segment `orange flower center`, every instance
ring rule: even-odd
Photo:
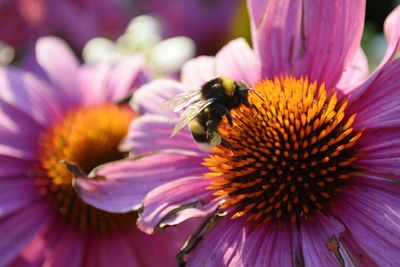
[[[137,215],[133,212],[125,214],[114,214],[99,210],[85,203],[76,195],[72,186],[72,175],[60,161],[65,160],[73,162],[79,165],[83,171],[87,174],[98,165],[123,158],[126,155],[118,150],[118,145],[127,132],[130,121],[137,115],[128,109],[109,104],[100,106],[74,110],[65,115],[63,119],[42,135],[39,141],[39,162],[35,169],[35,180],[41,194],[47,198],[61,215],[70,223],[77,226],[82,230],[96,232],[106,232],[129,225],[134,226]]]
[[[356,114],[349,116],[345,114],[347,100],[338,102],[336,93],[326,91],[324,85],[317,87],[317,82],[309,83],[307,79],[288,77],[282,77],[257,83],[254,89],[262,98],[253,93],[249,95],[250,108],[243,106],[231,112],[235,124],[232,128],[225,119],[218,128],[225,145],[214,148],[210,157],[205,159],[204,165],[208,166],[211,172],[205,175],[211,179],[208,189],[213,190],[217,200],[223,202],[221,208],[233,211],[232,218],[247,216],[247,220],[268,221],[272,219],[287,220],[296,223],[303,219],[309,219],[315,211],[329,209],[338,193],[348,187],[351,179],[358,171],[352,164],[358,156],[353,147],[363,132],[356,132],[352,127]]]

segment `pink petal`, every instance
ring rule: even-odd
[[[144,68],[144,61],[142,57],[138,56],[130,57],[117,64],[101,64],[94,66],[84,66],[79,69],[79,81],[85,97],[85,102],[89,105],[93,105],[103,103],[107,101],[117,101],[124,98],[133,90],[148,80],[148,76],[146,71]]]
[[[270,224],[255,225],[251,226],[242,219],[237,219],[233,220],[226,218],[220,221],[215,228],[210,231],[200,242],[198,246],[192,253],[189,258],[188,266],[227,266],[231,267],[240,266],[252,266],[256,267],[271,266],[295,266],[290,234],[290,226],[286,225]]]
[[[369,69],[368,60],[362,48],[359,48],[353,60],[350,64],[346,66],[338,83],[337,88],[342,91],[346,94],[349,93],[349,89],[359,84],[367,78],[369,73]]]
[[[185,219],[198,216],[203,217],[214,211],[215,207],[214,203],[207,205],[203,205],[205,199],[210,195],[210,191],[207,191],[206,188],[209,182],[199,174],[197,176],[185,177],[181,175],[179,176],[184,178],[173,180],[167,183],[163,184],[149,192],[145,198],[143,204],[143,210],[138,221],[138,227],[143,231],[149,234],[153,233],[154,229],[164,224],[171,224],[182,222],[183,218],[176,217],[172,220],[166,221],[172,212],[182,207],[191,204],[195,205],[190,210],[192,214],[185,214],[183,215]]]
[[[0,152],[1,154],[28,160],[36,160],[37,156],[38,139],[37,138],[39,133],[37,132],[29,136],[29,129],[25,130],[24,128],[30,124],[28,120],[27,125],[21,124],[16,127],[23,129],[18,129],[6,130],[0,126]]]
[[[221,49],[216,56],[216,72],[218,76],[227,76],[239,81],[243,81],[250,85],[252,85],[260,79],[260,65],[255,56],[253,52],[249,46],[243,38],[241,38],[230,42]]]
[[[187,128],[183,129],[171,138],[171,134],[177,122],[177,119],[169,119],[163,116],[151,115],[145,115],[134,120],[131,124],[127,136],[121,144],[120,149],[124,151],[132,151],[136,154],[142,154],[165,149],[170,149],[183,150],[198,154],[200,156],[204,155],[199,150],[198,146],[193,139]]]
[[[51,267],[55,266],[64,267],[81,267],[84,259],[84,243],[85,241],[84,236],[79,230],[72,227],[64,228],[64,231],[60,233],[60,235],[52,248],[48,252],[42,266],[45,267]]]
[[[16,114],[21,118],[25,117],[27,122],[30,122],[27,120],[33,120],[39,125],[47,127],[60,117],[61,111],[59,105],[53,93],[46,83],[27,72],[12,68],[0,68],[0,93],[1,107],[7,109],[3,112],[7,112],[11,115]]]
[[[351,259],[352,264],[345,265],[348,266],[369,266],[373,267],[380,266],[375,262],[374,262],[362,248],[354,238],[352,237],[350,232],[346,232],[346,234],[342,236],[340,244],[341,248],[342,246],[342,251],[345,250]]]
[[[41,202],[31,203],[28,208],[19,210],[15,213],[8,216],[8,217],[0,219],[0,236],[2,237],[0,240],[0,249],[1,253],[0,262],[0,266],[4,266],[11,262],[22,250],[25,245],[31,240],[50,219],[52,212],[50,212],[47,204],[40,201]]]
[[[79,63],[72,51],[65,42],[61,39],[53,37],[42,37],[37,41],[36,48],[36,56],[38,64],[44,69],[50,81],[57,90],[58,95],[62,105],[65,107],[74,106],[81,103],[82,96],[78,81],[78,71]]]
[[[400,193],[400,189],[397,184],[391,184],[380,181],[373,181],[369,180],[368,182],[359,183],[343,193],[333,212],[337,215],[345,225],[349,233],[368,256],[376,262],[378,266],[400,266],[400,231],[400,203],[399,199]]]
[[[103,104],[107,100],[111,100],[109,93],[106,89],[107,89],[107,81],[111,66],[106,64],[101,64],[97,65],[84,65],[79,68],[78,77],[80,85],[80,88],[84,88],[83,93],[85,98],[84,100],[86,105],[90,106],[94,105]]]
[[[190,89],[195,89],[200,87],[201,85],[217,76],[216,71],[215,61],[214,57],[205,56],[202,56],[189,60],[183,65],[181,72],[181,79],[182,83],[186,85]]]
[[[351,93],[349,99],[349,107],[348,109],[350,113],[357,113],[355,124],[356,128],[370,128],[396,127],[400,126],[400,118],[398,115],[400,112],[400,80],[396,77],[400,77],[400,60],[397,60],[392,63],[385,66],[376,78],[367,88],[361,87]]]
[[[384,29],[386,39],[388,44],[387,49],[383,58],[378,66],[370,76],[364,82],[347,89],[346,92],[351,92],[357,88],[357,92],[353,92],[351,96],[354,101],[359,98],[370,85],[377,78],[380,73],[387,65],[392,63],[400,46],[400,31],[398,26],[400,23],[400,6],[399,6],[393,10],[385,20]]]
[[[134,238],[132,238],[136,251],[135,256],[141,264],[137,267],[146,266],[169,266],[174,267],[176,264],[175,256],[190,234],[194,232],[195,228],[193,227],[193,223],[189,222],[190,223],[183,223],[175,227],[170,227],[161,232],[150,235],[144,233],[138,230],[134,233]],[[157,257],[152,256],[157,254]]]
[[[362,137],[357,144],[358,149],[362,154],[357,162],[357,166],[370,172],[374,173],[387,174],[392,173],[390,174],[400,175],[400,128],[385,128],[383,129],[379,129],[367,131],[364,132]]]
[[[171,267],[176,266],[175,256],[180,247],[193,229],[193,226],[187,225],[182,225],[177,228],[169,228],[162,232],[151,235],[146,234],[136,229],[129,229],[109,235],[95,236],[88,239],[87,248],[85,255],[86,261],[84,267],[91,267],[126,266],[136,267],[149,266],[162,266]]]
[[[385,35],[388,45],[384,56],[381,62],[377,68],[378,69],[384,66],[387,62],[391,62],[395,57],[396,53],[398,50],[400,46],[400,31],[399,27],[400,23],[400,6],[397,6],[388,16],[385,21],[384,26],[384,31]]]
[[[216,266],[231,266],[229,263],[232,257],[238,252],[237,250],[240,245],[245,242],[248,230],[243,225],[243,220],[231,220],[227,218],[224,218],[202,239],[195,249],[190,255],[188,262],[188,267],[195,266],[211,267]],[[254,266],[254,260],[251,266]],[[242,262],[241,266],[245,266]]]
[[[73,183],[77,193],[84,201],[98,208],[111,212],[125,212],[138,209],[146,194],[151,190],[169,181],[182,177],[203,173],[205,168],[201,166],[201,158],[191,157],[175,154],[157,154],[144,157],[134,160],[130,159],[104,165],[98,168],[93,175],[94,177],[98,176],[98,178],[88,178],[82,177],[74,179]]]
[[[56,216],[52,221],[46,224],[38,233],[24,248],[18,256],[9,267],[20,267],[24,266],[29,267],[38,267],[42,266],[45,259],[56,245],[58,243],[59,239],[63,232],[67,231],[65,223]]]
[[[144,58],[140,56],[133,56],[125,59],[121,62],[113,66],[109,79],[108,88],[109,92],[112,94],[112,100],[118,100],[124,97],[131,91],[137,88],[143,84],[149,81],[149,75],[145,69],[145,65],[146,63]]]
[[[365,8],[365,1],[360,0],[354,1],[330,1],[270,0],[251,0],[249,4],[253,41],[255,50],[260,59],[262,67],[262,77],[269,78],[282,74],[300,76],[307,76],[313,81],[325,82],[327,88],[333,88],[339,79],[345,67],[350,64],[359,46],[363,29]]]
[[[333,238],[339,239],[339,238],[344,231],[343,225],[333,218],[329,218],[322,214],[318,214],[318,215],[314,220],[307,222],[301,222],[301,235],[302,249],[304,260],[305,266],[339,266],[340,263],[333,253],[327,247],[330,240]]]
[[[0,180],[0,192],[2,192],[0,195],[0,219],[23,207],[29,208],[27,205],[32,202],[39,197],[36,187],[31,179],[13,179],[9,180]]]
[[[0,177],[0,181],[5,178],[8,179],[14,179],[21,178],[25,179],[26,175],[27,172],[31,169],[34,162],[4,155],[0,154],[0,170],[1,168]]]
[[[177,114],[171,111],[166,110],[162,110],[161,106],[165,101],[178,94],[188,89],[183,86],[183,85],[173,80],[159,79],[160,80],[155,80],[143,86],[136,91],[133,97],[132,106],[142,114],[146,113],[164,115],[172,117],[177,117]]]
[[[115,233],[111,235],[107,235],[95,236],[89,239],[88,244],[88,250],[85,254],[86,264],[83,266],[88,267],[128,266],[137,267],[141,266],[140,265],[138,260],[135,256],[136,248],[133,248],[131,240],[135,241],[135,235],[130,231],[124,231],[121,233]]]

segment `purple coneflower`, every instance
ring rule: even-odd
[[[96,167],[97,178],[105,180],[111,179],[117,182],[123,174],[111,163],[103,167],[98,165],[123,158],[127,155],[118,149],[118,145],[127,132],[130,121],[138,116],[136,112],[116,102],[128,95],[131,89],[143,84],[148,78],[141,58],[129,58],[117,65],[80,66],[70,50],[61,40],[49,37],[38,40],[36,57],[40,67],[39,75],[15,68],[1,68],[0,73],[0,187],[2,192],[0,196],[0,266],[169,266],[173,266],[175,253],[184,237],[173,229],[157,236],[148,236],[136,228],[137,211],[131,211],[125,214],[113,214],[95,208],[83,202],[75,193],[72,187],[72,177],[62,160],[72,162],[79,165],[68,165],[73,170],[89,173]]]
[[[139,228],[149,233],[166,225],[172,225],[194,217],[205,217],[204,224],[192,237],[178,255],[182,262],[186,260],[190,266],[400,266],[400,119],[400,60],[393,59],[400,43],[400,7],[396,8],[385,21],[385,32],[388,43],[386,54],[377,69],[369,76],[366,57],[359,46],[364,23],[365,1],[331,1],[253,0],[248,2],[252,24],[253,50],[242,40],[235,40],[228,44],[214,57],[201,57],[188,62],[182,69],[182,83],[162,80],[152,82],[137,91],[135,103],[140,110],[149,113],[131,123],[130,133],[124,143],[125,148],[135,147],[137,153],[164,152],[139,159],[136,165],[147,164],[149,173],[159,176],[164,183],[147,194],[139,220]],[[232,112],[233,126],[224,120],[218,128],[225,145],[216,146],[210,153],[201,152],[187,131],[181,131],[173,138],[168,138],[179,118],[174,114],[159,110],[161,103],[184,90],[196,88],[209,79],[223,75],[247,82],[261,97],[249,95],[250,107],[242,106]],[[126,211],[131,204],[128,199],[113,199],[102,192],[111,185],[92,182],[92,189],[81,194],[85,200],[107,210]],[[142,186],[132,179],[127,179],[121,184],[134,190]],[[81,180],[76,179],[78,188]]]

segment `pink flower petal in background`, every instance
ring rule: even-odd
[[[181,82],[185,85],[190,89],[196,89],[198,88],[207,81],[215,77],[215,58],[207,56],[201,56],[196,58],[189,60],[183,65],[181,72]]]
[[[194,153],[201,157],[202,153],[198,150],[198,146],[193,141],[190,133],[185,129],[177,133],[175,136],[171,137],[171,133],[178,120],[174,119],[168,119],[163,116],[157,115],[150,115],[144,117],[138,118],[135,123],[131,123],[129,132],[127,136],[120,146],[120,149],[124,151],[129,151],[133,149],[135,154],[143,154],[154,151],[168,149],[172,147],[177,150],[182,150],[191,151],[192,155]],[[146,130],[149,128],[155,129],[150,133]]]
[[[179,83],[175,81],[166,79],[160,79],[148,83],[139,88],[135,94],[135,98],[133,99],[132,106],[138,111],[143,114],[146,113],[158,114],[162,115],[169,111],[167,111],[162,109],[162,103],[173,96],[180,93],[184,91],[184,87]],[[174,115],[174,113],[170,111],[169,115]],[[163,91],[157,90],[159,88],[163,88]]]
[[[363,48],[359,48],[351,63],[345,68],[340,80],[337,85],[338,89],[342,90],[342,91],[350,88],[353,86],[365,81],[369,74],[369,66],[367,57],[362,49]],[[345,91],[344,91],[345,94],[350,93]]]
[[[258,60],[249,46],[244,39],[237,39],[230,42],[221,49],[216,55],[216,72],[217,76],[223,76],[234,77],[238,80],[243,81],[250,85],[260,79],[260,68]]]

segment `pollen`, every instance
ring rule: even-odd
[[[211,170],[206,176],[210,181],[209,190],[214,190],[215,201],[221,201],[221,208],[234,212],[232,218],[246,217],[247,221],[255,221],[266,222],[272,220],[285,220],[294,223],[310,219],[315,212],[329,210],[340,193],[351,185],[351,178],[359,172],[353,164],[359,156],[354,148],[357,141],[362,136],[362,131],[356,131],[352,126],[357,114],[346,114],[347,99],[339,99],[334,91],[326,91],[324,84],[318,86],[317,82],[310,83],[307,78],[280,77],[273,80],[263,80],[254,86],[255,93],[249,93],[250,107],[243,106],[230,112],[234,123],[232,127],[225,118],[217,129],[223,141],[220,145],[214,147],[209,157],[205,159],[203,164]]]
[[[61,161],[66,160],[78,164],[84,173],[89,174],[97,165],[121,159],[126,155],[118,150],[118,145],[127,132],[130,121],[136,116],[131,110],[109,104],[88,108],[82,108],[69,112],[57,123],[39,138],[39,161],[34,171],[35,181],[40,193],[50,202],[61,216],[70,224],[74,225],[81,230],[96,233],[100,232],[105,233],[124,227],[135,226],[137,213],[115,214],[99,210],[83,202],[76,194],[72,186],[72,176],[65,166]]]

